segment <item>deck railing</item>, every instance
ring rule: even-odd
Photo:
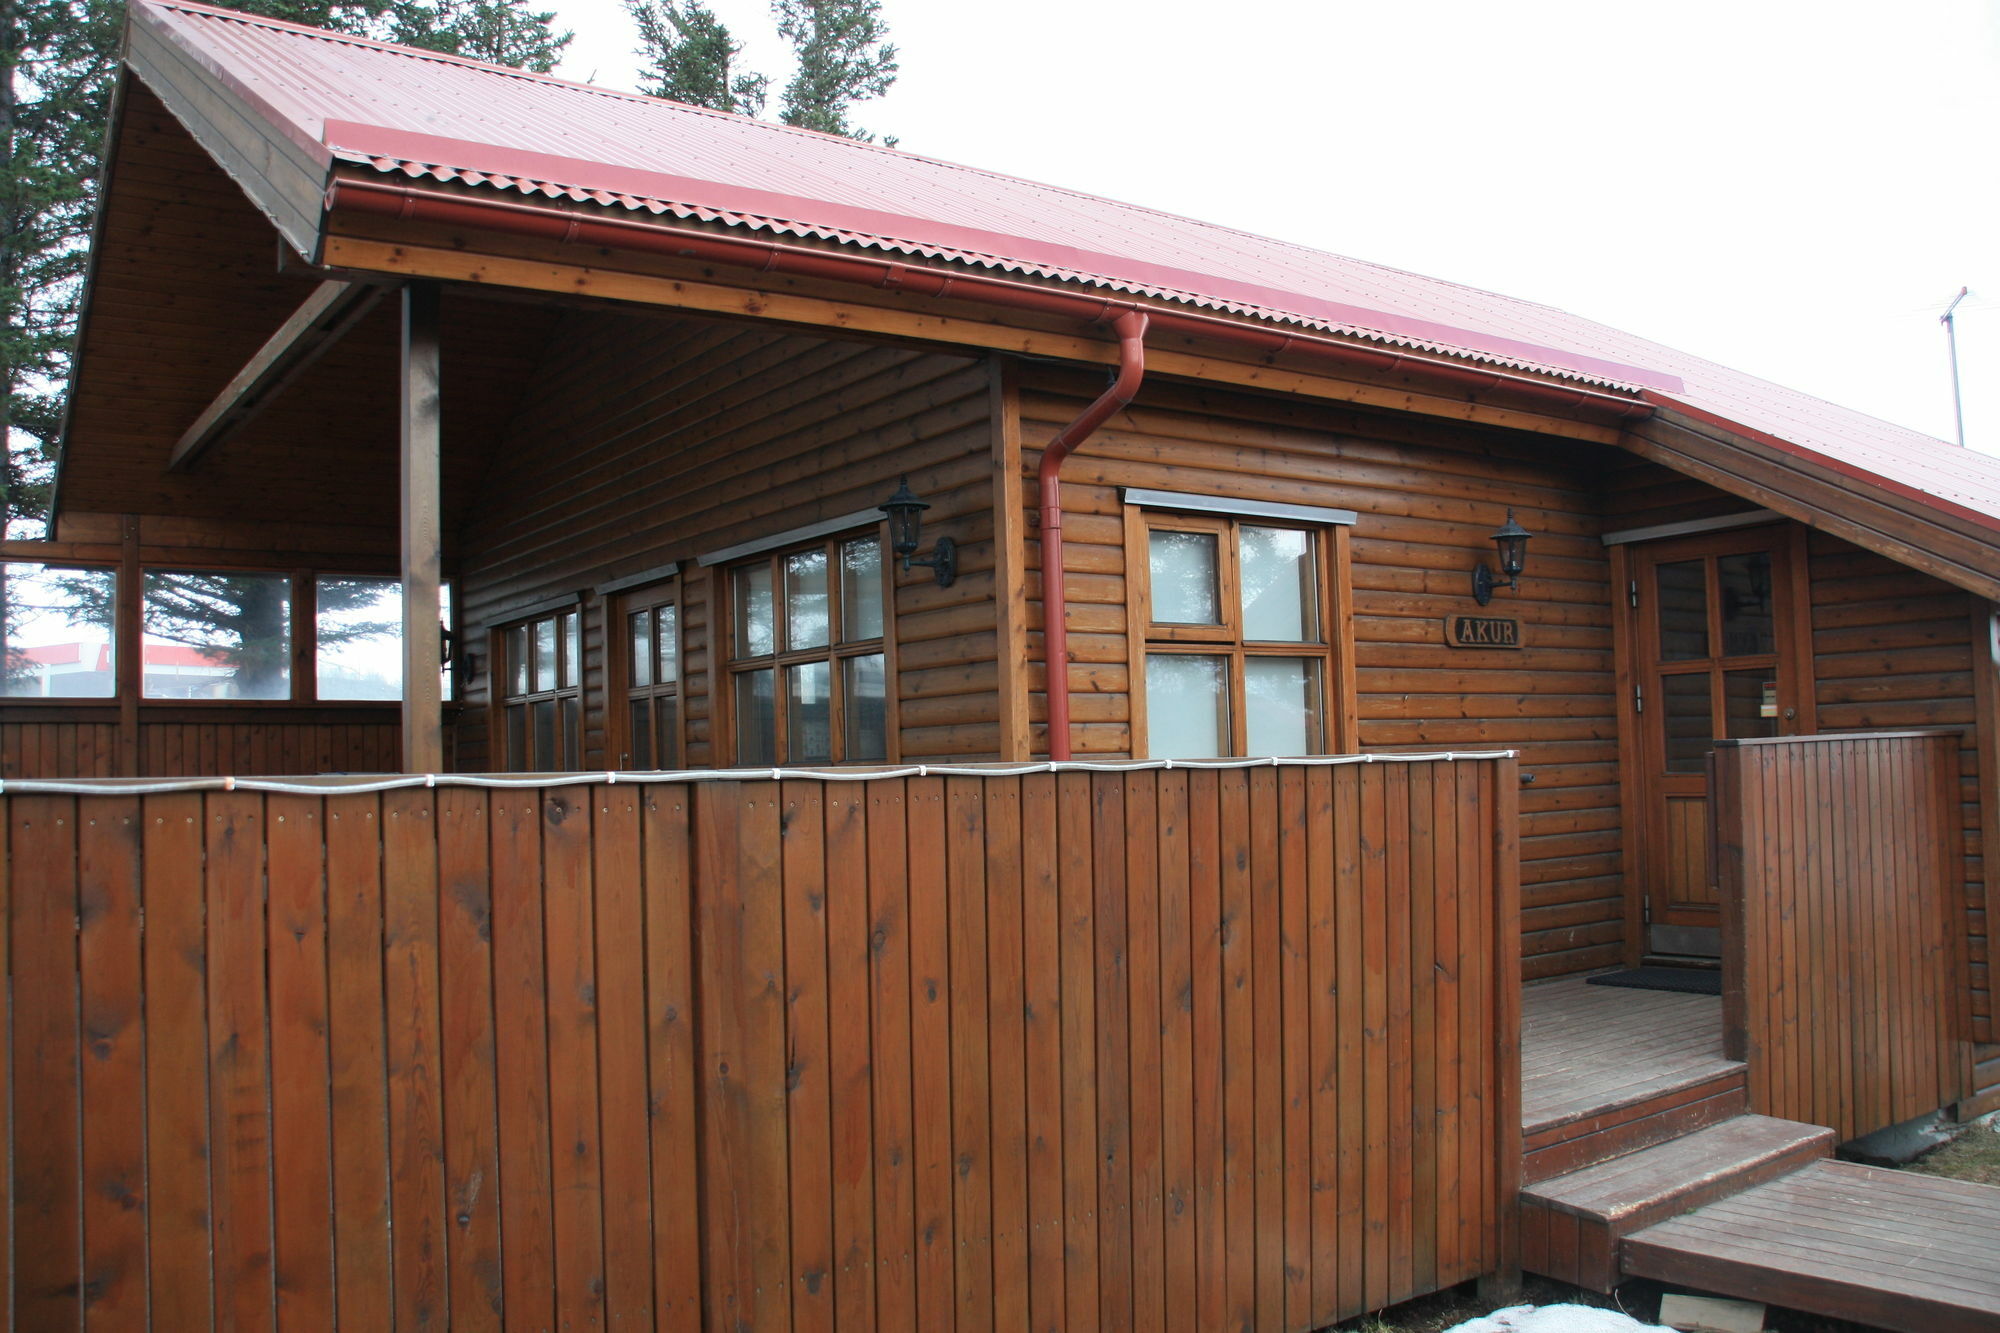
[[[1508,1266],[1519,1155],[1513,760],[1481,757],[1327,764],[517,785],[255,784],[92,794],[7,787],[4,927],[12,974],[6,1126],[15,1170],[1,1220],[19,1326],[394,1328],[701,1327],[802,1329],[1311,1327]]]
[[[1753,1111],[1832,1127],[1846,1140],[1921,1115],[1968,1094],[1970,1067],[1964,1028],[1958,732],[1897,732],[1796,737],[1722,743],[1713,755],[1714,841],[1724,916],[1725,1044],[1730,1057],[1747,1061]]]

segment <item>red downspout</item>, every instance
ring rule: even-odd
[[[1064,558],[1060,496],[1060,471],[1065,460],[1111,416],[1128,405],[1138,391],[1145,369],[1144,337],[1149,323],[1147,314],[1127,309],[1112,320],[1120,342],[1119,366],[1115,379],[1107,389],[1044,447],[1039,468],[1041,547],[1049,759],[1065,762],[1071,758]]]

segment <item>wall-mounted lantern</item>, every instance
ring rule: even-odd
[[[948,536],[937,539],[930,557],[917,558],[915,554],[920,545],[921,513],[931,507],[910,491],[906,475],[891,498],[878,508],[887,515],[891,546],[894,555],[900,557],[906,571],[914,566],[932,568],[938,587],[949,587],[955,580],[955,542]]]
[[[1502,587],[1517,589],[1519,576],[1524,567],[1526,546],[1531,534],[1518,524],[1510,507],[1504,525],[1491,535],[1497,547],[1501,579],[1482,561],[1473,572],[1473,595],[1480,606],[1488,604],[1495,589]]]

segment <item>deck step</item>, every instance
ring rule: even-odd
[[[1597,1291],[1608,1292],[1620,1281],[1620,1246],[1626,1236],[1670,1218],[1798,1170],[1830,1155],[1835,1142],[1832,1129],[1746,1113],[1635,1152],[1526,1186],[1521,1193],[1523,1266],[1531,1271]]]
[[[1524,1127],[1524,1180],[1531,1183],[1580,1170],[1598,1162],[1624,1156],[1742,1115],[1748,1108],[1745,1068],[1742,1064],[1716,1062],[1716,1067],[1677,1081],[1648,1087],[1638,1094],[1606,1102],[1579,1112]]]
[[[1819,1161],[1789,1175],[1630,1234],[1621,1248],[1624,1273],[1912,1333],[1949,1333],[2000,1328],[2000,1188],[1832,1161]]]

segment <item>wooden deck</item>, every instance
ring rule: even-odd
[[[1723,1057],[1720,998],[1589,985],[1581,976],[1528,985],[1523,992],[1522,1105],[1527,1181],[1540,1180],[1711,1125],[1743,1112],[1747,1106],[1744,1064]]]
[[[1624,1272],[1915,1333],[1946,1333],[2000,1327],[2000,1189],[1902,1172],[1827,1161],[1633,1234],[1624,1241]]]

